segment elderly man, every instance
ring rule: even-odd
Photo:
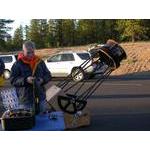
[[[45,93],[44,84],[48,83],[51,79],[51,75],[44,62],[39,57],[35,55],[35,44],[31,41],[26,41],[23,45],[23,52],[19,53],[17,62],[13,65],[11,72],[11,76],[10,81],[13,86],[15,86],[19,98],[19,102],[21,106],[22,105],[27,108],[32,108],[38,108],[33,106],[37,106],[33,104],[37,104],[37,98],[40,105],[41,107],[43,105],[46,98]],[[42,107],[39,108],[44,108]]]

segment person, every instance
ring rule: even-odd
[[[5,67],[5,65],[2,59],[0,57],[0,87],[4,85],[4,81],[3,74]]]
[[[42,60],[37,56],[35,54],[35,46],[34,42],[30,41],[26,41],[23,45],[23,52],[19,53],[18,55],[18,59],[14,65],[12,66],[11,73],[10,81],[12,85],[16,88],[17,95],[19,99],[19,105],[24,107],[27,108],[34,108],[36,112],[40,110],[36,110],[35,105],[33,104],[37,104],[37,98],[39,103],[41,111],[44,109],[44,102],[46,98],[46,95],[44,85],[50,81],[51,79],[51,74],[49,70],[47,68],[43,60]],[[39,83],[37,84],[34,83]],[[38,86],[38,90],[37,88]]]

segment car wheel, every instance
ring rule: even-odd
[[[71,75],[73,80],[76,82],[82,81],[85,77],[84,71],[82,69],[78,68],[74,68],[72,71]]]
[[[4,70],[4,74],[3,72],[4,76],[4,77],[7,81],[10,77],[10,71],[8,70]]]

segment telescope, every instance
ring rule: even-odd
[[[88,86],[87,83],[88,85],[87,79],[91,77],[89,76],[88,78],[78,82],[71,82],[71,75],[70,75],[63,81],[59,82],[56,86],[62,90],[66,94],[62,95],[59,95],[57,99],[60,109],[65,112],[71,114],[75,114],[80,111],[81,111],[86,107],[88,99],[92,96],[92,95],[100,86],[109,76],[113,71],[120,67],[120,65],[121,61],[127,58],[126,52],[125,51],[118,43],[113,40],[108,40],[107,43],[102,46],[96,46],[91,49],[92,54],[90,58],[86,60],[79,66],[78,66],[77,70],[74,74],[73,77],[77,76],[78,74],[86,72],[85,71],[85,70],[94,65],[96,66],[94,70],[93,71],[92,76],[98,76],[93,80],[92,85]],[[92,61],[92,63],[88,63]]]

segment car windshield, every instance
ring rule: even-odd
[[[90,57],[89,53],[77,53],[77,54],[82,60],[86,60],[90,58]]]

